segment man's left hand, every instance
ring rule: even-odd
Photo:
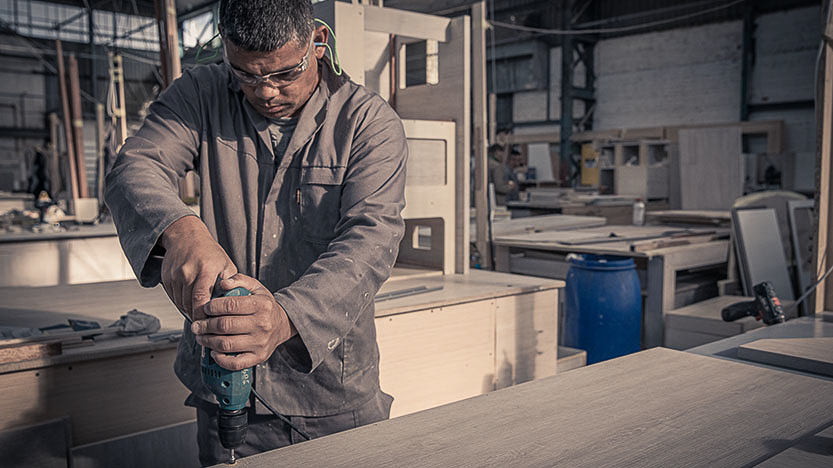
[[[266,361],[277,347],[297,333],[285,311],[275,300],[273,295],[256,279],[239,273],[221,281],[218,286],[226,291],[239,287],[243,287],[249,290],[252,295],[223,297],[213,299],[205,305],[204,312],[207,318],[193,322],[190,329],[196,334],[196,342],[211,349],[214,360],[222,367],[233,371],[248,368]]]

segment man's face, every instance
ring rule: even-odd
[[[227,62],[234,70],[245,74],[263,76],[278,72],[298,70],[297,66],[302,63],[308,54],[306,69],[292,77],[292,81],[276,83],[272,80],[261,80],[256,84],[248,84],[238,80],[240,86],[249,102],[257,112],[265,117],[274,119],[295,116],[311,96],[317,85],[319,77],[317,63],[323,56],[325,50],[321,47],[311,47],[311,42],[309,38],[301,42],[291,41],[276,50],[268,52],[260,52],[245,50],[228,41],[224,41]],[[319,28],[314,34],[315,42],[326,42],[327,34]]]

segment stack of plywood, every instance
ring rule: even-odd
[[[721,310],[730,304],[751,300],[751,298],[739,296],[721,296],[668,312],[665,317],[664,346],[672,349],[683,350],[740,334],[752,329],[762,327],[763,323],[750,316],[733,322],[726,322],[721,319]]]

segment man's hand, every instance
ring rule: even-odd
[[[159,242],[166,250],[161,269],[161,281],[166,292],[175,305],[187,316],[195,320],[204,318],[203,307],[210,300],[213,287],[218,278],[229,278],[237,273],[236,267],[221,246],[216,242],[200,219],[195,216],[186,216],[172,223],[160,237]]]
[[[239,370],[251,367],[266,361],[277,347],[297,333],[285,311],[275,300],[271,292],[255,279],[239,273],[220,282],[219,287],[226,291],[239,287],[243,287],[249,290],[252,295],[222,297],[211,300],[203,309],[208,318],[192,322],[191,330],[195,333],[197,343],[211,349],[213,358],[221,367],[231,370]]]

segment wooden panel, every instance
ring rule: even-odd
[[[436,40],[442,42],[448,40],[447,30],[450,22],[448,18],[402,10],[365,5],[364,9],[365,21],[365,28],[369,31],[383,32],[412,38]]]
[[[496,388],[501,388],[556,374],[558,362],[557,341],[558,334],[557,325],[557,290],[504,297],[496,300],[496,349],[495,354]]]
[[[438,223],[433,223],[437,229],[432,228],[432,238],[436,237],[441,259],[439,268],[446,274],[455,273],[455,253],[459,246],[456,240],[456,211],[454,207],[456,171],[455,156],[456,147],[455,126],[454,122],[427,121],[404,119],[403,124],[410,148],[415,148],[415,152],[409,155],[408,168],[409,174],[405,189],[406,206],[402,214],[406,221],[414,219],[440,219]],[[419,261],[420,252],[412,250],[407,233],[403,241],[399,259],[409,264],[436,266],[438,263],[432,254],[430,259]],[[410,175],[413,166],[415,175]]]
[[[449,225],[441,218],[406,218],[405,223],[405,231],[400,245],[396,265],[428,268],[443,273],[449,274],[453,273],[453,250],[445,243],[446,237],[451,237]],[[421,237],[424,230],[428,230],[430,233],[427,246],[423,246]]]
[[[453,158],[453,154],[447,154],[447,141],[440,139],[430,139],[408,138],[408,159],[406,184],[411,186],[420,185],[446,185],[448,181],[446,169],[449,155]]]
[[[777,339],[762,339],[745,344],[738,347],[738,357],[744,359],[790,369],[820,374],[833,377],[833,338],[781,338]]]
[[[452,120],[455,124],[455,177],[448,180],[454,180],[456,191],[454,208],[455,214],[455,273],[465,273],[469,269],[469,215],[470,205],[469,198],[471,118],[470,113],[470,18],[466,16],[450,19],[447,41],[439,43],[439,83],[420,85],[397,89],[396,98],[396,110],[403,119],[442,120]],[[405,39],[397,38],[397,49],[401,58],[404,54]],[[400,73],[400,79],[404,80],[404,73]],[[400,59],[400,67],[405,62]]]
[[[681,202],[681,209],[725,210],[730,208],[736,199],[742,195],[744,178],[740,127],[724,127],[722,128],[687,129],[679,130],[679,159]]]
[[[391,86],[390,35],[386,33],[382,33],[370,31],[364,31],[364,86],[379,94],[384,99],[390,102]]]
[[[73,429],[73,445],[79,445],[193,419],[195,410],[182,405],[189,392],[177,379],[173,372],[175,348],[154,353],[144,353],[112,359],[104,359],[9,373],[0,375],[0,414],[5,415],[0,422],[0,429],[12,428],[24,424],[70,416]]]
[[[380,364],[380,378],[382,389],[395,397],[391,413],[392,417],[410,413],[481,394],[494,389],[495,309],[495,300],[486,300],[380,318],[376,320],[378,342],[381,355]]]
[[[475,212],[475,224],[477,232],[488,233],[490,228],[488,223],[492,210],[488,205],[488,171],[487,138],[488,126],[486,97],[487,93],[486,76],[486,31],[489,26],[486,20],[486,2],[482,0],[472,4],[471,15],[471,30],[472,117],[473,139],[472,146],[474,166],[474,185],[473,189]],[[491,236],[482,234],[475,240],[478,252],[483,253],[491,251]],[[483,268],[488,270],[492,270],[492,255],[481,255]]]
[[[708,357],[656,348],[415,414],[239,460],[240,468],[270,467],[279,464],[303,466],[354,467],[358,466],[395,467],[405,464],[410,467],[534,467],[549,466],[594,467],[646,466],[651,467],[684,466],[732,467],[747,466],[776,454],[833,422],[833,382]]]

